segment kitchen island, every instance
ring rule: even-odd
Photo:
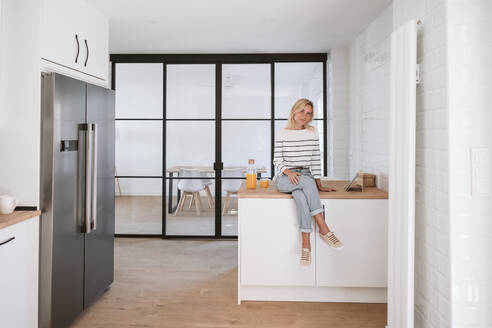
[[[243,183],[238,195],[238,305],[243,300],[271,301],[348,302],[386,303],[387,298],[386,294],[387,282],[387,261],[388,193],[376,188],[365,188],[364,192],[360,191],[345,192],[344,187],[351,181],[333,181],[323,180],[322,185],[338,190],[334,192],[321,192],[320,196],[324,211],[325,219],[329,227],[344,242],[344,248],[340,250],[331,249],[319,236],[317,227],[313,219],[313,231],[311,235],[312,261],[310,267],[300,267],[301,240],[295,203],[291,195],[279,192],[273,182],[268,189],[259,188],[248,191]]]

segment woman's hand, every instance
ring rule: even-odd
[[[318,190],[322,192],[334,192],[338,190],[332,188],[320,186],[318,186]]]
[[[288,176],[289,180],[292,185],[297,185],[299,182],[299,176],[303,175],[302,174],[298,172],[287,170],[285,170],[284,173],[285,174]],[[289,172],[286,172],[287,171]]]
[[[317,179],[315,179],[318,190],[322,192],[333,192],[338,190],[331,188],[327,187],[323,187],[321,183],[321,181],[318,177]]]

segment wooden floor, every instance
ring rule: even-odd
[[[333,303],[269,302],[247,302],[237,305],[237,241],[207,241],[118,238],[115,243],[115,281],[110,289],[74,323],[72,327],[264,327],[337,327],[352,328],[374,327],[383,328],[386,323],[386,304]]]

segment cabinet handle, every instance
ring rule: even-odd
[[[6,244],[15,239],[15,235],[14,237],[12,237],[3,242],[0,242],[0,246]]]
[[[75,60],[75,64],[76,62],[77,64],[79,55],[80,47],[78,37],[77,33],[76,35],[75,33],[75,37],[77,44],[77,52]]]
[[[85,66],[87,66],[87,64],[89,56],[89,49],[88,44],[86,39],[84,39],[87,53],[86,59],[84,65]]]

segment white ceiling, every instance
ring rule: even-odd
[[[347,44],[351,41],[381,12],[391,4],[392,0],[173,0],[85,0],[110,17],[110,53],[272,53],[325,52],[334,47]]]

